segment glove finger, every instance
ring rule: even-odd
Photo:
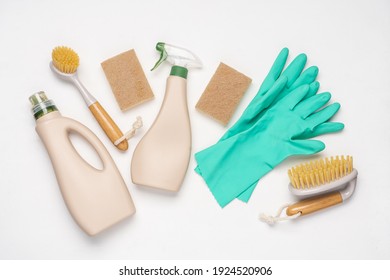
[[[270,100],[274,100],[280,96],[282,91],[284,90],[287,82],[287,78],[285,77],[281,77],[275,81],[270,89],[266,92],[262,94],[258,94],[253,98],[248,107],[248,111],[250,110],[259,114],[261,110],[262,110],[270,106]],[[245,111],[244,114],[248,114]]]
[[[320,124],[325,122],[329,120],[331,117],[335,115],[340,108],[340,104],[338,103],[334,103],[332,104],[317,112],[316,112],[308,117],[307,116],[306,120],[310,125],[313,129]]]
[[[274,82],[278,79],[282,72],[285,66],[287,59],[289,51],[288,48],[283,48],[278,55],[269,72],[260,87],[258,94],[262,95],[266,92],[273,86]]]
[[[325,144],[322,142],[318,140],[292,140],[290,144],[290,149],[291,155],[309,155],[317,153],[321,151],[325,148]]]
[[[255,189],[257,185],[258,181],[255,182],[255,183],[250,186],[243,192],[239,195],[238,194],[237,199],[241,200],[243,202],[247,203],[252,195],[252,194]]]
[[[316,80],[319,70],[317,66],[312,66],[310,67],[301,73],[301,74],[289,88],[290,92],[291,91],[302,85],[306,84],[310,84],[314,82]],[[290,78],[289,81],[290,83]]]
[[[309,90],[306,96],[304,97],[307,98],[308,98],[315,95],[317,93],[320,86],[320,83],[317,81],[315,81],[309,85]]]
[[[309,131],[306,131],[300,135],[299,136],[298,138],[301,139],[307,139],[319,136],[319,135],[337,132],[342,130],[344,129],[344,125],[343,123],[335,122],[326,122],[316,126],[313,130]]]
[[[318,90],[320,85],[319,82],[315,81],[309,85],[309,90],[307,94],[305,95],[304,99],[306,99],[316,94]],[[283,92],[278,95],[270,106],[271,107],[275,105],[277,103],[282,99],[287,96],[291,92],[288,90],[284,90]]]
[[[291,110],[306,96],[309,90],[309,85],[302,85],[287,95],[279,102],[277,103],[281,106],[285,106],[287,107]]]
[[[281,93],[285,87],[287,82],[287,78],[279,78],[274,84],[270,90],[263,95],[257,94],[250,103],[240,118],[222,137],[220,141],[224,140],[250,127],[252,123],[257,121],[258,117],[262,114],[264,110],[268,108],[273,102]]]
[[[318,110],[322,107],[330,100],[331,96],[332,95],[328,92],[324,92],[313,96],[302,101],[294,108],[294,111],[298,113],[301,117],[305,119],[310,115]]]
[[[263,110],[269,107],[273,102],[282,92],[285,88],[286,84],[288,81],[286,77],[280,77],[274,84],[262,97],[261,99],[257,100],[256,104],[255,109],[258,113],[259,114]]]
[[[304,54],[300,54],[288,65],[286,69],[281,75],[281,77],[287,77],[288,81],[287,86],[289,87],[295,83],[295,82],[301,74],[306,64],[307,60],[307,56]]]

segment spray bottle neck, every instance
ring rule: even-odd
[[[171,68],[170,76],[177,76],[182,78],[187,79],[188,69],[184,67],[175,65]]]

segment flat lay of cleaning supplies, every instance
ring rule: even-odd
[[[280,221],[293,219],[342,203],[351,197],[354,192],[356,185],[358,172],[353,166],[353,160],[351,156],[338,156],[334,157],[321,159],[307,163],[298,165],[290,169],[288,173],[290,180],[289,189],[292,194],[300,198],[307,198],[296,203],[284,205],[280,208],[276,216],[271,216],[263,214],[260,215],[260,220],[271,225]],[[286,216],[282,216],[283,211],[285,211]]]
[[[29,98],[32,105],[32,112],[36,120],[36,130],[45,146],[50,158],[63,198],[70,213],[78,225],[89,235],[95,235],[128,217],[135,213],[135,208],[131,196],[119,171],[113,160],[105,147],[93,132],[83,125],[76,121],[62,116],[52,100],[48,99],[44,92],[38,92]],[[83,137],[95,150],[103,163],[102,169],[96,169],[82,158],[74,147],[69,138],[69,133],[76,133]]]
[[[128,149],[128,144],[127,139],[122,138],[123,134],[119,128],[99,102],[90,94],[80,81],[77,74],[77,69],[79,65],[79,57],[75,51],[67,47],[61,46],[53,49],[52,54],[52,60],[50,63],[51,70],[60,78],[74,84],[78,89],[89,109],[105,133],[113,144],[120,150],[124,151]],[[115,142],[120,138],[121,138],[122,142]]]
[[[165,96],[160,110],[153,124],[138,144],[134,152],[131,165],[131,176],[134,184],[146,186],[177,192],[181,186],[188,168],[191,152],[191,128],[187,102],[186,89],[188,68],[196,68],[203,67],[200,59],[193,53],[185,49],[161,42],[156,45],[156,49],[160,52],[160,58],[152,70],[156,69],[162,62],[167,61],[173,65],[171,69],[170,75],[167,80]]]
[[[196,170],[204,179],[220,206],[224,207],[236,197],[243,195],[247,191],[252,192],[259,179],[288,157],[294,155],[307,155],[316,153],[324,149],[325,145],[321,142],[307,139],[321,134],[339,131],[343,128],[343,124],[327,122],[338,110],[340,106],[337,102],[319,111],[317,111],[330,100],[331,95],[327,93],[306,97],[312,93],[310,84],[301,85],[290,92],[286,90],[285,85],[289,86],[287,77],[283,76],[278,78],[271,88],[263,95],[257,105],[259,115],[264,108],[270,108],[249,129],[221,141],[195,155],[198,165]]]
[[[196,109],[210,117],[225,126],[227,125],[236,109],[241,99],[251,83],[252,79],[223,63],[220,63],[216,71],[207,86],[196,105]]]
[[[134,49],[121,53],[102,62],[101,65],[117,102],[121,110],[125,111],[145,102],[153,99],[154,95],[147,79]]]

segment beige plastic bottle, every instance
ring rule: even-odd
[[[175,192],[179,190],[185,177],[186,172],[189,164],[191,153],[191,128],[187,102],[187,80],[188,68],[201,68],[202,64],[199,58],[193,53],[186,49],[161,42],[156,44],[156,50],[160,52],[160,58],[155,65],[152,70],[156,69],[160,64],[166,61],[173,65],[171,69],[170,75],[167,80],[164,99],[160,110],[152,126],[138,144],[134,152],[131,165],[131,175],[133,183]]]
[[[121,175],[109,153],[101,142],[93,132],[83,125],[76,121],[62,116],[52,101],[48,99],[43,91],[30,96],[30,101],[33,106],[32,111],[36,120],[36,130],[44,144],[50,157],[63,198],[69,211],[78,225],[89,235],[93,236],[128,217],[135,213],[135,208],[132,199]],[[99,170],[92,166],[81,157],[72,144],[69,138],[70,132],[79,134],[91,144],[98,154],[103,164],[103,169]]]
[[[151,127],[139,143],[136,148],[133,155],[131,167],[131,174],[133,183],[140,185],[163,189],[170,191],[177,192],[182,184],[188,167],[191,153],[191,129],[187,103],[186,85],[187,81],[182,77],[171,75],[167,80],[165,96],[159,113]]]

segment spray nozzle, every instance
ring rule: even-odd
[[[187,68],[201,68],[202,64],[201,60],[192,52],[186,49],[168,44],[167,43],[159,42],[156,46],[156,50],[160,52],[160,57],[159,59],[151,70],[153,71],[155,69],[165,61],[167,61],[173,65],[179,66]]]

